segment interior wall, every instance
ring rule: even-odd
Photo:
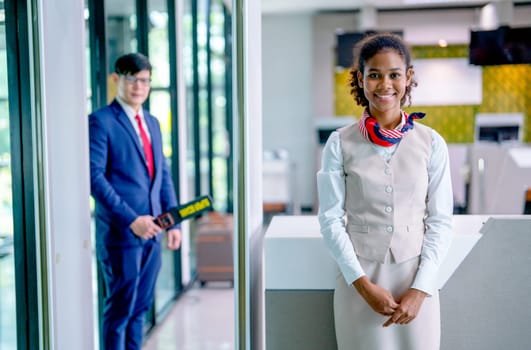
[[[263,126],[264,148],[281,147],[287,148],[290,153],[299,163],[297,180],[302,206],[314,206],[315,190],[314,176],[318,166],[316,139],[314,124],[317,119],[335,116],[334,64],[335,30],[356,31],[358,27],[358,12],[346,14],[263,14],[263,100],[264,122]],[[455,9],[451,10],[396,11],[383,11],[378,12],[376,29],[385,30],[402,29],[406,40],[413,45],[437,45],[441,33],[445,33],[445,39],[452,45],[468,45],[470,29],[479,27],[480,9]],[[518,6],[514,12],[513,22],[514,26],[531,26],[531,6]]]
[[[437,45],[439,39],[445,39],[450,44],[461,44],[468,43],[470,29],[477,27],[479,20],[479,10],[473,9],[452,9],[448,10],[439,10],[435,11],[431,10],[390,12],[379,12],[378,19],[379,28],[386,29],[402,29],[404,34],[404,38],[407,43],[411,45]]]
[[[412,96],[412,106],[403,108],[408,112],[422,111],[428,115],[420,122],[433,128],[439,132],[448,143],[473,143],[475,138],[475,118],[477,113],[523,113],[525,118],[523,134],[523,141],[531,142],[531,90],[527,88],[531,83],[531,65],[519,64],[519,65],[479,66],[473,66],[480,74],[478,81],[465,82],[472,79],[473,75],[463,76],[464,80],[460,84],[466,88],[459,92],[463,97],[477,93],[472,91],[474,84],[478,84],[482,98],[475,102],[443,105],[442,102],[432,105],[423,105],[419,100],[415,92],[425,88],[424,93],[440,99],[440,97],[432,92],[447,85],[450,90],[454,84],[459,84],[458,79],[438,83],[435,81],[427,82],[427,76],[422,74],[416,75],[419,86],[414,89]],[[414,58],[434,62],[434,68],[438,64],[457,59],[468,61],[468,45],[451,45],[445,48],[433,46],[412,46],[412,54]],[[336,87],[335,106],[336,114],[341,115],[351,113],[358,115],[362,114],[363,108],[353,105],[353,100],[345,86],[349,74],[348,69],[335,74]],[[447,67],[442,65],[438,74]],[[412,61],[415,69],[416,62]],[[452,93],[456,94],[457,88]],[[449,79],[447,75],[444,79]]]
[[[313,76],[318,73],[312,69],[313,56],[312,49],[312,20],[309,14],[299,15],[272,15],[262,16],[262,47],[263,97],[263,150],[271,150],[284,149],[288,151],[290,158],[294,163],[294,183],[298,186],[294,189],[303,207],[312,205],[315,173],[315,134],[313,126],[313,110],[312,92]]]
[[[357,14],[319,14],[312,17],[312,43],[313,47],[312,56],[312,69],[314,73],[312,85],[307,88],[312,88],[313,104],[312,118],[332,117],[335,116],[334,103],[334,81],[335,59],[336,33],[339,30],[348,32],[357,30]]]
[[[531,6],[529,3],[525,6],[520,6],[514,7],[513,20],[512,25],[515,27],[523,27],[530,26],[531,24]]]

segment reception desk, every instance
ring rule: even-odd
[[[441,318],[442,332],[441,349],[527,349],[531,341],[528,331],[531,327],[531,302],[528,296],[531,290],[531,216],[508,216],[456,215],[454,219],[454,238],[447,257],[441,267],[438,279],[438,286],[441,291]],[[266,350],[299,349],[334,350],[336,346],[333,319],[333,291],[338,270],[320,235],[317,216],[275,216],[266,231],[264,246],[266,333]],[[486,322],[492,328],[490,336],[485,326]],[[516,300],[505,300],[509,296],[519,298]],[[502,279],[503,289],[498,283]]]

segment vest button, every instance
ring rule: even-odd
[[[391,169],[389,168],[385,168],[384,172],[386,175],[390,175],[391,173]]]
[[[385,212],[389,213],[392,212],[392,207],[391,206],[387,206],[386,208],[385,206]]]
[[[392,186],[386,186],[385,191],[385,192],[390,193],[391,193],[393,189],[392,190]]]
[[[390,225],[386,227],[386,231],[390,233],[393,232],[393,226],[390,226]]]

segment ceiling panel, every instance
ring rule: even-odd
[[[501,2],[506,0],[491,1],[479,0],[460,1],[458,0],[262,0],[262,13],[298,13],[324,11],[339,11],[358,10],[363,7],[367,6],[374,7],[378,9],[417,8],[445,7],[481,6],[488,3]],[[524,3],[527,1],[523,0],[521,1],[513,1],[513,3]]]

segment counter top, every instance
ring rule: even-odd
[[[298,290],[302,289],[317,290],[335,289],[335,278],[339,271],[321,236],[317,216],[274,216],[266,232],[264,245],[265,275],[265,289],[270,290]],[[440,290],[481,237],[481,228],[490,216],[482,215],[454,215],[454,238],[447,256],[440,269],[438,286]]]

